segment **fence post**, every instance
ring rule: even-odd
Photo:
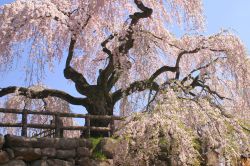
[[[89,115],[86,115],[85,121],[87,122],[85,122],[86,124],[87,129],[86,136],[88,139],[90,136],[90,119]]]
[[[62,130],[63,125],[61,119],[60,120],[60,115],[58,112],[55,116],[55,137],[63,137],[63,128]]]
[[[110,137],[113,136],[115,128],[114,119],[115,118],[111,117],[110,128]]]
[[[21,136],[27,137],[27,111],[25,108],[22,113],[22,127]]]
[[[56,131],[54,129],[50,129],[49,132],[49,137],[51,138],[55,137],[55,133],[52,131]],[[50,120],[50,125],[53,125],[54,121],[53,123],[53,120]]]

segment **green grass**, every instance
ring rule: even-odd
[[[92,149],[93,151],[100,142],[103,138],[102,137],[94,138],[96,137],[91,137],[90,140],[92,144]]]
[[[100,151],[97,147],[97,146],[103,138],[101,137],[96,138],[92,137],[91,139],[90,137],[90,140],[92,144],[92,158],[95,159],[104,160],[108,158],[101,152],[103,151]]]

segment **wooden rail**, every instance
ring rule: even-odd
[[[16,109],[12,109],[0,108],[0,113],[9,113],[18,114],[22,115],[22,123],[0,123],[0,127],[20,127],[22,128],[21,135],[27,137],[27,128],[46,129],[53,130],[55,131],[50,133],[53,133],[55,137],[63,137],[63,131],[66,130],[77,130],[88,131],[85,133],[87,133],[86,137],[90,137],[91,130],[92,131],[97,131],[110,132],[110,135],[114,135],[113,134],[115,128],[114,123],[115,120],[122,120],[125,118],[123,117],[118,116],[98,115],[79,114],[71,113],[63,113],[44,111],[43,112],[27,110],[26,109],[22,110]],[[48,124],[28,124],[27,121],[27,117],[29,114],[36,115],[49,115],[54,117],[54,123]],[[85,120],[85,126],[63,126],[61,119],[62,117],[79,118],[84,118]],[[108,127],[98,127],[90,126],[91,122],[91,119],[109,120],[110,122],[110,126]],[[46,136],[46,132],[44,131],[44,132]],[[38,135],[40,134],[36,134],[34,135]]]

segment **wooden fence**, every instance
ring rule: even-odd
[[[21,123],[4,123],[0,122],[0,127],[20,127],[22,128],[21,133],[22,136],[26,136],[27,138],[27,128],[44,129],[48,129],[49,132],[44,131],[44,133],[39,133],[34,135],[37,136],[43,134],[44,134],[44,136],[51,134],[52,134],[56,137],[63,137],[63,131],[66,130],[77,130],[86,131],[86,133],[85,137],[90,137],[90,135],[91,131],[95,131],[108,132],[112,135],[113,135],[115,127],[114,125],[114,121],[117,120],[122,120],[125,118],[123,117],[116,116],[100,115],[94,115],[82,114],[68,113],[52,112],[46,111],[40,112],[42,111],[34,111],[23,109],[25,110],[0,108],[0,113],[6,113],[19,114],[23,117]],[[27,123],[27,117],[29,114],[34,115],[44,115],[53,116],[54,122],[50,124],[31,124]],[[74,118],[84,118],[85,120],[85,126],[63,126],[62,121],[63,120],[59,119],[63,117]],[[107,120],[111,121],[109,127],[95,127],[90,125],[91,123],[91,119]]]

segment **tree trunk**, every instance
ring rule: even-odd
[[[98,104],[94,104],[96,105],[93,105],[89,108],[88,113],[89,111],[90,115],[113,115],[113,107],[109,108],[111,107],[106,107],[100,104],[100,105]],[[96,119],[90,119],[90,126],[93,127],[108,127],[110,123],[110,120]],[[108,137],[109,135],[109,133],[108,132],[92,131],[91,130],[90,135],[93,137]]]
[[[107,94],[102,90],[98,89],[98,91],[97,92],[95,87],[95,92],[94,90],[91,94],[91,96],[87,96],[89,100],[89,105],[90,106],[86,107],[88,114],[93,115],[113,115],[113,111],[114,105],[111,100],[110,96]],[[90,119],[90,126],[93,127],[108,127],[111,121],[110,120],[94,119]],[[107,137],[109,136],[109,132],[91,131],[90,133],[91,137]],[[86,135],[86,132],[83,132],[83,135]],[[85,121],[85,126],[87,125]]]

